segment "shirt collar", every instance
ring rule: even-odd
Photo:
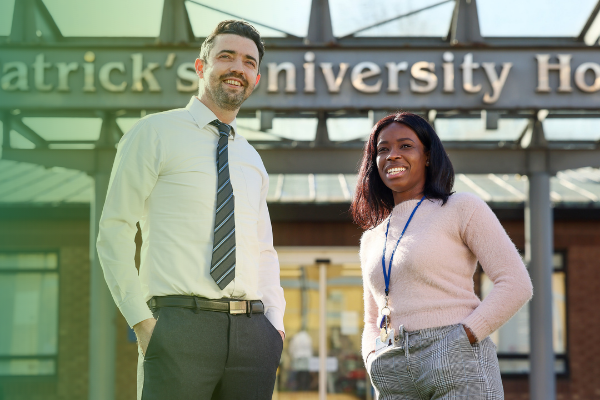
[[[194,119],[200,129],[204,129],[208,124],[217,118],[214,113],[195,96],[193,96],[190,100],[186,108],[190,113]],[[236,123],[237,119],[235,119],[229,124],[232,128],[230,135],[233,138],[235,138],[235,132],[237,131],[237,127]],[[218,132],[214,126],[214,134],[218,136]]]

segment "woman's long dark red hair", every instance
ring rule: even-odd
[[[425,151],[429,153],[429,160],[430,164],[426,171],[426,179],[423,193],[430,199],[441,199],[444,205],[451,194],[454,183],[454,172],[452,164],[437,134],[431,125],[423,118],[416,114],[405,112],[400,112],[385,117],[376,123],[372,130],[369,138],[365,144],[354,198],[350,209],[354,222],[362,228],[369,229],[379,225],[389,214],[394,207],[394,201],[392,192],[381,180],[376,164],[378,135],[386,127],[394,123],[401,123],[412,129],[424,146]]]

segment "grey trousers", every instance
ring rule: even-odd
[[[459,400],[504,400],[503,389],[495,346],[489,337],[478,343],[471,345],[462,325],[457,325],[428,329],[412,332],[402,332],[394,346],[376,356],[372,354],[366,362],[372,383],[378,394],[378,400]]]
[[[234,400],[238,399],[251,400],[264,400],[271,399],[274,387],[277,368],[279,364],[283,343],[279,333],[263,314],[254,314],[250,317],[244,314],[238,315],[209,311],[196,312],[190,309],[171,307],[159,308],[155,314],[157,322],[148,346],[145,357],[140,353],[138,364],[138,400]]]

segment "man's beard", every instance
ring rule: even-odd
[[[249,87],[247,80],[243,77],[233,73],[229,73],[221,76],[217,79],[213,81],[208,85],[207,90],[208,93],[218,107],[225,110],[232,111],[239,109],[242,104],[249,96],[254,89]],[[227,90],[223,81],[228,78],[236,78],[242,81],[243,84],[242,89],[244,90],[234,93],[232,93]]]

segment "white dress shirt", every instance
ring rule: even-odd
[[[115,301],[130,326],[153,316],[146,303],[153,296],[178,295],[194,295],[212,299],[231,298],[264,301],[266,316],[276,329],[283,331],[283,320],[285,301],[280,282],[278,258],[273,246],[272,230],[266,202],[269,181],[267,173],[257,152],[243,137],[235,133],[237,122],[233,121],[228,148],[230,178],[235,198],[236,256],[235,279],[221,291],[210,274],[217,185],[216,152],[219,135],[216,127],[207,124],[218,117],[194,96],[186,108],[150,115],[140,120],[120,141],[111,176],[106,200],[100,222],[97,249],[106,280]],[[134,264],[136,224],[139,220],[143,239],[139,276]]]

